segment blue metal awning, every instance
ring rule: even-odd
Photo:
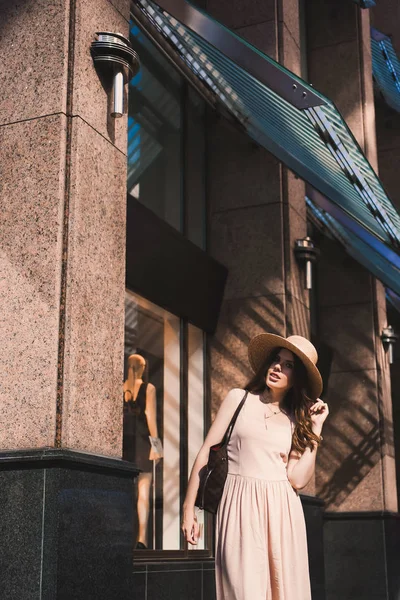
[[[376,5],[376,2],[373,0],[352,0],[356,3],[359,4],[361,8],[366,9],[371,8]]]
[[[387,287],[400,296],[400,256],[394,253],[370,234],[356,224],[341,211],[337,209],[325,198],[317,197],[312,198],[307,197],[306,201],[308,209],[314,217],[336,240],[340,242],[352,257],[366,268]]]
[[[233,32],[184,0],[133,0],[132,17],[158,47],[193,84],[208,102],[228,116],[254,140],[273,154],[382,242],[395,248],[400,248],[400,216],[385,192],[380,181],[332,101]]]
[[[372,67],[374,79],[386,102],[390,106],[396,111],[400,112],[400,62],[394,49],[390,38],[372,27],[371,30]]]

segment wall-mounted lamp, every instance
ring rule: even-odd
[[[305,262],[306,268],[306,289],[312,289],[312,265],[317,259],[319,255],[319,249],[316,248],[311,238],[308,236],[302,239],[297,239],[295,242],[295,246],[294,251],[297,259],[302,262]]]
[[[388,325],[385,329],[384,327],[381,334],[381,339],[388,352],[389,364],[393,364],[393,354],[394,346],[399,336],[395,332],[392,326]]]
[[[115,118],[122,117],[124,110],[124,86],[138,71],[140,67],[139,59],[137,54],[132,48],[130,41],[119,33],[103,32],[96,32],[97,39],[91,44],[91,54],[96,67],[103,74],[107,76],[112,76],[112,101],[111,115]]]

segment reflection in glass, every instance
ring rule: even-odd
[[[132,24],[130,32],[131,43],[140,56],[141,70],[129,83],[128,148],[128,193],[143,204],[201,248],[206,249],[206,199],[205,176],[206,165],[205,122],[206,117],[205,104],[199,94],[188,86],[177,72],[159,51],[136,26]]]
[[[136,26],[131,26],[130,37],[133,48],[140,54],[141,66],[140,72],[130,81],[128,131],[128,191],[135,197],[168,223],[180,231],[182,227],[182,138],[181,131],[182,111],[181,107],[182,81],[178,74],[155,47]]]
[[[137,549],[180,549],[180,337],[180,322],[178,318],[128,291],[126,297],[125,330],[124,418],[123,456],[137,465],[142,471],[136,483],[135,545]]]
[[[138,520],[138,531],[136,543],[136,549],[146,549],[148,545],[148,524],[150,508],[150,493],[153,476],[153,467],[162,457],[162,445],[158,437],[156,389],[152,383],[146,381],[145,374],[147,363],[143,356],[137,353],[128,355],[127,364],[127,375],[123,388],[124,396],[123,429],[123,458],[136,464],[142,471],[138,478],[137,512]],[[158,443],[156,448],[156,439]]]

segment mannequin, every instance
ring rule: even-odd
[[[162,456],[162,449],[155,450],[150,441],[149,436],[158,440],[158,433],[156,415],[156,388],[150,383],[144,383],[143,377],[146,366],[146,360],[140,354],[133,354],[128,357],[128,374],[123,386],[124,406],[123,458],[135,463],[142,471],[138,478],[138,489],[137,510],[139,527],[136,545],[136,549],[147,549],[147,541],[148,523],[150,508],[150,493],[152,481],[153,461],[157,462]]]

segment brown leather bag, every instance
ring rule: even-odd
[[[246,391],[232,418],[223,438],[220,443],[210,447],[209,456],[207,464],[200,470],[199,475],[200,482],[195,504],[199,508],[214,514],[217,512],[218,506],[221,499],[228,472],[228,458],[227,447],[230,440],[235,423],[247,397],[249,391]]]

